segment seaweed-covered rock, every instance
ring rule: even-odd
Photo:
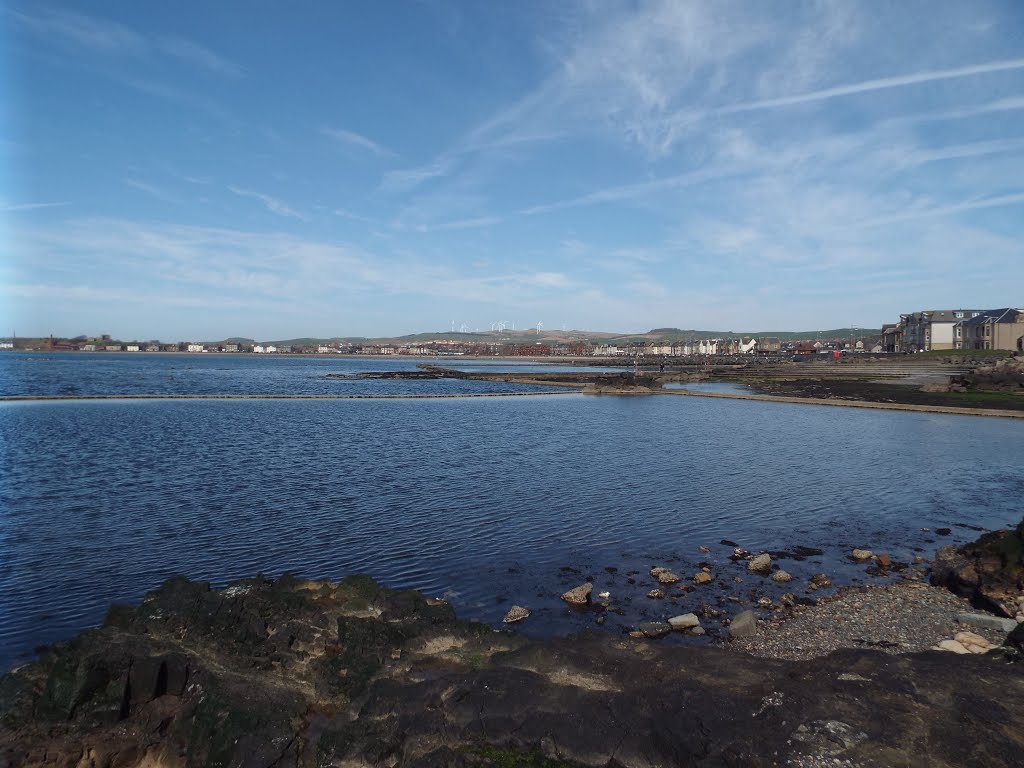
[[[825,758],[853,765],[1010,766],[1024,753],[1024,733],[1005,724],[1024,721],[1024,697],[1005,694],[1024,688],[1024,664],[1008,664],[1013,647],[983,655],[939,653],[893,656],[867,650],[844,650],[810,662],[769,661],[718,648],[676,647],[588,633],[566,639],[531,641],[478,624],[459,622],[448,605],[413,592],[392,592],[361,576],[335,584],[284,577],[275,581],[257,578],[218,589],[176,578],[149,595],[138,608],[114,608],[103,626],[53,649],[37,661],[0,678],[0,765],[52,765],[167,766],[272,765],[281,768],[322,765],[411,766],[594,766],[819,764]],[[999,690],[976,686],[977,679],[1000,679]],[[664,634],[672,625],[651,623],[651,635]]]

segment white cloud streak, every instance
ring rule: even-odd
[[[259,201],[271,212],[281,216],[307,221],[308,217],[294,209],[282,200],[266,194],[230,185],[226,188],[233,193],[239,196],[255,199]]]
[[[367,150],[381,157],[395,157],[396,153],[391,150],[361,134],[355,132],[336,128],[324,127],[319,130],[323,135],[327,136],[341,143],[349,146]]]
[[[42,202],[40,203],[24,203],[0,204],[0,211],[7,212],[16,212],[67,206],[69,202]]]

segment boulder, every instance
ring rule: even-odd
[[[531,615],[531,611],[524,607],[513,605],[503,618],[503,623],[515,623],[526,619]]]
[[[886,569],[890,568],[892,563],[890,557],[885,553],[881,553],[874,556],[874,560],[880,568]]]
[[[870,550],[860,549],[853,549],[851,555],[851,557],[856,561],[866,561],[872,559],[873,554]]]
[[[1007,529],[985,533],[975,542],[959,547],[953,545],[939,548],[932,567],[931,580],[933,584],[945,586],[955,593],[970,600],[972,604],[1006,618],[1015,618],[1020,610],[1018,601],[1024,594],[1024,519],[1014,530]]]
[[[696,584],[700,585],[707,584],[713,581],[713,577],[708,572],[700,571],[694,575],[693,579]]]
[[[590,603],[593,586],[589,581],[570,590],[561,595],[562,600],[572,605],[586,605]]]
[[[771,557],[768,553],[762,553],[751,559],[748,564],[748,571],[763,575],[767,575],[770,571],[772,562]]]
[[[971,652],[955,639],[947,639],[941,641],[938,645],[938,649],[948,651],[959,654],[970,654]]]
[[[755,636],[757,632],[757,621],[753,610],[746,610],[734,617],[728,627],[730,636],[738,638]]]
[[[781,569],[772,574],[772,581],[778,583],[784,583],[788,582],[792,580],[792,576],[786,571]]]

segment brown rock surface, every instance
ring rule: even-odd
[[[962,547],[948,546],[938,550],[933,565],[931,583],[944,585],[957,594],[968,598],[975,606],[1012,619],[1019,613],[1019,599],[1024,596],[1024,519],[1015,529],[995,531],[983,535],[976,541]]]

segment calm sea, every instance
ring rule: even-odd
[[[179,573],[219,585],[237,577],[293,571],[306,577],[335,579],[363,571],[394,587],[411,587],[450,599],[461,616],[496,624],[513,602],[535,611],[516,631],[539,635],[571,632],[594,624],[595,614],[570,610],[557,596],[589,576],[623,614],[609,614],[604,629],[615,633],[642,620],[694,610],[704,604],[739,610],[729,597],[747,598],[776,589],[728,560],[724,537],[754,551],[804,545],[824,552],[804,561],[784,560],[798,593],[808,575],[824,570],[845,582],[873,579],[841,557],[854,547],[867,547],[902,559],[978,535],[974,527],[994,528],[1018,522],[1024,487],[1024,422],[1011,420],[667,396],[622,397],[564,395],[427,400],[72,401],[0,403],[0,669],[30,657],[33,646],[66,638],[100,622],[111,601],[135,601],[170,575]],[[323,373],[413,367],[407,361],[147,355],[0,354],[0,394],[145,393],[358,393],[515,391],[505,384],[329,380]],[[651,565],[670,565],[685,579],[704,563],[711,565],[717,582],[670,600],[648,600]],[[951,536],[935,536],[938,527],[952,528]]]

